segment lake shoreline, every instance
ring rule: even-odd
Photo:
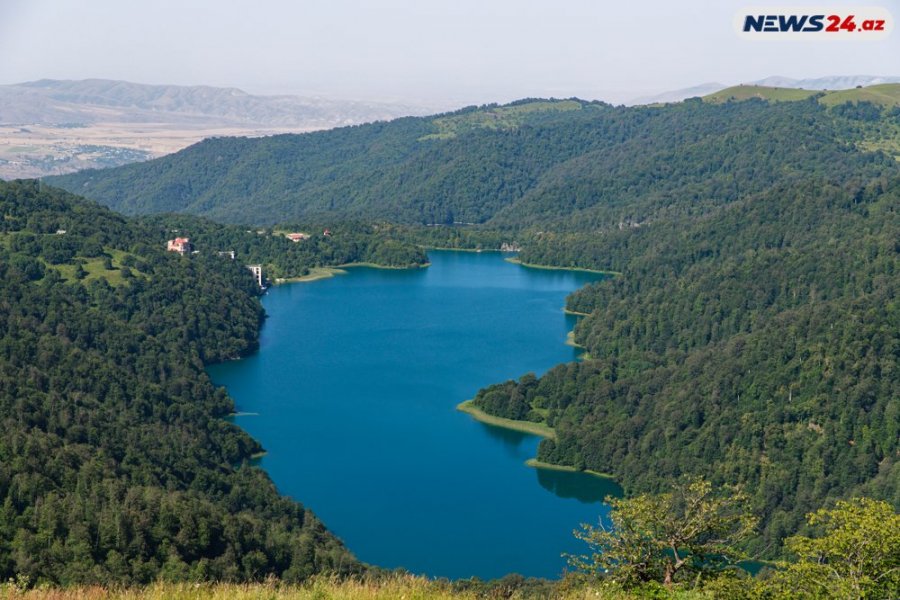
[[[380,265],[375,263],[363,262],[356,262],[352,263],[347,263],[332,267],[313,267],[308,274],[303,276],[283,278],[276,278],[273,284],[278,285],[290,283],[306,283],[331,278],[337,275],[345,275],[349,272],[345,269],[361,267],[390,270],[412,270],[429,267],[431,263],[428,262],[421,265],[401,266],[396,266]]]
[[[607,276],[621,276],[621,272],[612,271],[591,269],[578,267],[572,267],[554,266],[531,263],[527,263],[522,261],[516,257],[510,257],[503,259],[508,262],[528,268],[547,270],[556,270],[581,272],[604,275]]]
[[[494,416],[474,406],[473,400],[467,400],[457,405],[456,409],[469,415],[480,422],[490,425],[539,436],[545,438],[556,439],[556,435],[555,430],[544,424],[526,421],[522,421]]]
[[[528,460],[524,463],[531,468],[542,469],[576,473],[580,473],[603,479],[615,481],[615,476],[611,474],[603,473],[587,469],[583,470],[579,470],[574,467],[563,465],[558,465],[553,463],[549,463],[533,458]]]
[[[493,416],[479,409],[473,405],[473,400],[467,400],[456,406],[457,410],[466,413],[479,422],[494,426],[539,436],[545,438],[556,439],[556,433],[554,429],[542,424],[526,421],[522,421]],[[535,458],[530,458],[523,463],[529,467],[533,468],[585,474],[594,477],[615,481],[615,475],[599,472],[587,469],[581,470],[571,466],[548,463]]]

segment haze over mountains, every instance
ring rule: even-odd
[[[757,85],[771,87],[794,88],[816,90],[834,90],[854,88],[858,86],[868,86],[889,83],[900,83],[900,76],[847,75],[849,76],[831,76],[816,78],[797,79],[779,76],[772,76],[762,79],[744,83],[748,85]],[[650,104],[664,102],[677,102],[690,97],[704,96],[730,86],[717,82],[709,82],[687,88],[669,91],[658,94],[638,97],[626,104],[631,105]]]
[[[150,85],[99,79],[67,81],[45,80],[0,86],[0,178],[30,177],[70,172],[84,168],[114,166],[171,153],[207,137],[227,135],[262,135],[287,132],[301,132],[434,112],[431,107],[293,96],[256,96],[238,89],[200,86]]]
[[[236,88],[201,86],[153,85],[102,79],[70,81],[44,79],[12,85],[0,85],[0,178],[7,179],[65,174],[84,169],[113,167],[167,155],[210,137],[235,136],[256,137],[281,133],[298,133],[392,119],[403,116],[421,116],[455,108],[450,106],[429,106],[329,99],[289,95],[253,95]],[[804,79],[770,77],[749,84],[802,89],[844,89],[883,83],[900,82],[900,77],[854,75]],[[704,96],[728,87],[722,83],[713,82],[635,99],[629,105],[680,101],[689,97]]]
[[[66,81],[44,79],[20,84],[0,86],[0,122],[7,124],[74,124],[85,125],[103,122],[152,123],[164,122],[192,126],[223,126],[276,127],[319,129],[421,113],[426,109],[421,107],[284,95],[274,96],[260,96],[249,94],[239,89],[203,86],[149,85],[120,81],[97,79]]]

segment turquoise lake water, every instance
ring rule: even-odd
[[[576,359],[578,351],[564,343],[577,318],[563,314],[565,295],[597,277],[588,273],[532,269],[506,262],[501,254],[430,251],[431,267],[417,270],[349,269],[349,274],[315,282],[284,285],[271,289],[262,301],[269,316],[262,330],[260,351],[249,358],[208,368],[214,382],[226,386],[242,414],[234,419],[269,451],[259,462],[282,492],[309,506],[361,561],[388,568],[402,567],[414,573],[455,578],[494,578],[510,573],[557,578],[566,566],[561,554],[587,551],[571,534],[581,521],[593,523],[607,510],[601,499],[621,492],[616,483],[582,474],[529,468],[523,462],[534,456],[540,438],[482,424],[454,408],[485,386]]]

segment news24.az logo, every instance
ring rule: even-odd
[[[807,7],[771,7],[747,8],[740,11],[735,18],[735,26],[739,35],[747,39],[762,40],[783,40],[787,39],[863,41],[884,39],[891,33],[893,26],[893,18],[887,10],[881,7],[852,7],[848,8],[832,7],[825,8]]]

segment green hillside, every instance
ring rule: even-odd
[[[235,410],[232,400],[209,380],[203,364],[238,357],[256,349],[263,314],[254,280],[243,266],[248,258],[271,261],[289,275],[316,266],[363,260],[397,260],[402,264],[424,260],[422,251],[370,230],[341,229],[327,239],[311,240],[303,249],[281,237],[216,226],[193,217],[176,219],[181,232],[192,232],[200,254],[182,257],[162,250],[176,220],[130,221],[102,207],[32,181],[0,183],[0,445],[0,582],[15,577],[34,583],[147,583],[161,579],[240,581],[275,576],[298,581],[318,572],[355,572],[361,567],[344,547],[303,506],[279,495],[267,475],[248,461],[263,448],[225,418]],[[235,261],[215,254],[225,243],[238,254]]]
[[[597,103],[532,101],[300,136],[210,140],[158,161],[58,178],[53,181],[129,212],[184,211],[223,220],[261,222],[354,218],[402,223],[396,238],[454,247],[515,240],[524,246],[519,258],[527,263],[613,271],[621,275],[574,293],[567,308],[586,315],[574,333],[592,360],[557,367],[540,378],[531,377],[486,388],[474,402],[479,409],[504,418],[534,421],[555,429],[557,439],[542,442],[539,460],[617,475],[628,492],[657,491],[682,474],[704,474],[718,484],[743,483],[763,521],[753,548],[765,555],[778,555],[784,535],[802,529],[804,513],[832,500],[854,494],[872,495],[900,506],[898,359],[900,355],[900,317],[897,313],[900,187],[900,110],[872,98],[891,96],[894,86],[848,90],[832,107],[811,92],[787,102],[796,91],[761,100],[755,87],[745,101],[690,101],[658,107],[613,107]]]
[[[755,98],[774,102],[793,101],[801,100],[817,96],[819,102],[826,106],[831,107],[846,103],[870,102],[879,106],[889,108],[900,106],[900,84],[882,84],[843,90],[808,90],[792,88],[783,88],[754,85],[742,85],[734,86],[715,92],[703,97],[704,101],[715,103],[746,100]]]
[[[777,102],[803,100],[821,93],[816,90],[807,90],[792,88],[783,88],[754,85],[738,85],[718,91],[703,97],[704,101],[715,103],[753,99],[758,99]]]
[[[766,555],[778,548],[785,534],[800,527],[805,513],[830,500],[854,493],[872,494],[900,505],[900,379],[896,376],[900,350],[900,312],[896,301],[900,286],[900,169],[892,167],[873,177],[849,170],[836,179],[821,177],[780,183],[700,219],[685,216],[601,235],[546,235],[527,246],[520,256],[525,262],[578,265],[621,272],[620,276],[587,287],[570,296],[567,309],[590,314],[579,322],[574,336],[592,358],[582,363],[559,366],[538,379],[528,377],[480,391],[473,405],[496,416],[537,422],[555,428],[556,436],[541,443],[538,460],[615,474],[629,493],[657,489],[682,473],[702,473],[719,483],[740,482],[750,491],[763,522],[755,548]]]
[[[269,225],[287,221],[334,219],[388,220],[410,224],[482,224],[493,228],[586,230],[666,218],[673,209],[704,212],[771,185],[780,179],[834,171],[848,163],[873,160],[860,157],[846,142],[893,151],[893,129],[872,132],[870,109],[829,110],[814,102],[687,102],[659,107],[619,107],[569,100],[565,101],[525,101],[501,107],[487,106],[429,118],[411,118],[323,132],[254,139],[210,139],[168,157],[109,170],[83,172],[46,180],[127,213],[185,212],[228,222]],[[900,115],[875,108],[875,120],[894,126]]]
[[[828,91],[820,98],[820,102],[827,106],[834,106],[849,102],[868,102],[885,107],[895,107],[900,106],[900,84],[882,84],[853,89]]]

